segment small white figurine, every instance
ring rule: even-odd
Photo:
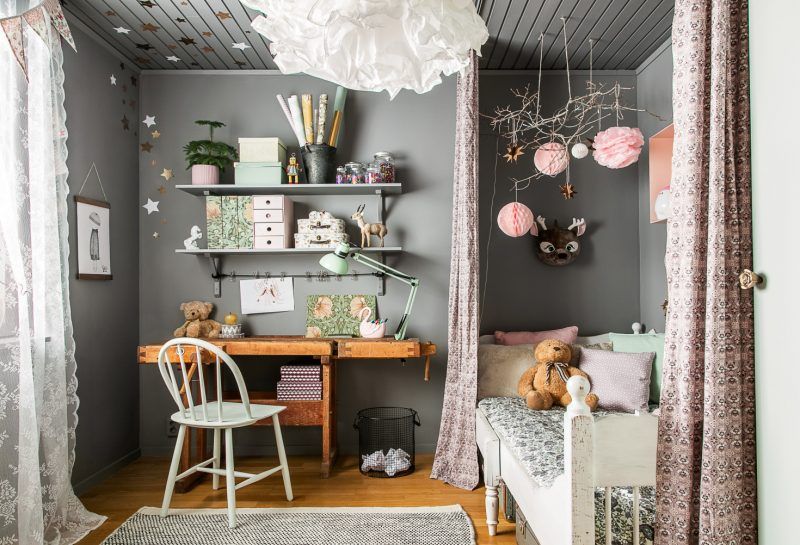
[[[195,224],[191,229],[190,237],[184,240],[184,246],[186,250],[199,249],[197,241],[203,238],[203,234],[201,228]]]
[[[384,237],[389,233],[385,225],[381,223],[366,223],[363,218],[363,212],[365,205],[363,204],[352,214],[351,219],[356,220],[358,224],[361,234],[361,246],[371,247],[371,236],[378,236],[380,240],[380,247],[384,247]]]

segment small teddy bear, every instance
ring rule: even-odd
[[[534,349],[536,364],[523,374],[518,384],[518,394],[525,399],[528,407],[532,409],[541,410],[548,410],[555,404],[565,407],[573,400],[567,391],[566,383],[569,378],[576,375],[588,378],[587,374],[575,367],[569,365],[572,355],[571,349],[568,344],[558,340],[550,339],[540,342]],[[592,411],[597,407],[598,399],[595,393],[589,393],[586,397],[586,402]]]
[[[217,338],[221,330],[221,324],[214,320],[208,319],[214,308],[213,303],[198,301],[191,301],[180,304],[180,309],[184,314],[186,320],[183,325],[174,331],[174,337],[192,337]]]

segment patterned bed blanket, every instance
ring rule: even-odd
[[[549,487],[564,470],[563,450],[564,437],[563,432],[564,409],[559,407],[546,411],[534,411],[527,408],[523,399],[509,397],[485,398],[478,403],[479,407],[494,430],[514,454],[534,481],[542,487]],[[612,508],[612,544],[617,545],[632,544],[632,525],[633,491],[629,488],[614,487],[611,494]],[[653,527],[655,515],[655,493],[653,487],[641,487],[640,492],[640,543],[644,545],[652,543],[654,535]],[[605,522],[604,489],[598,488],[595,492],[595,507],[596,543],[605,543]],[[608,411],[598,410],[593,413],[597,417],[612,413]]]

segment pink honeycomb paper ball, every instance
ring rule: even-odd
[[[534,154],[534,164],[537,169],[544,174],[550,176],[555,176],[563,171],[567,168],[569,159],[566,149],[564,145],[556,142],[548,142],[539,147]]]
[[[638,128],[624,127],[612,127],[604,131],[599,132],[595,137],[593,145],[594,149],[593,156],[597,163],[611,169],[623,168],[632,164],[638,160],[644,142],[642,133]]]
[[[534,220],[532,211],[525,205],[517,202],[513,202],[504,206],[500,211],[497,218],[499,228],[507,235],[513,237],[519,237],[528,233],[532,226]]]

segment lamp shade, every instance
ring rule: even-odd
[[[349,253],[350,249],[348,244],[340,243],[334,251],[325,255],[320,259],[319,264],[326,269],[336,274],[340,275],[347,274],[349,267],[346,259]]]
[[[244,5],[261,13],[252,22],[251,27],[270,41],[270,50],[279,69],[286,74],[302,72],[355,90],[374,91],[386,90],[392,98],[402,89],[410,89],[418,93],[425,93],[441,82],[443,77],[461,71],[469,62],[472,50],[479,51],[489,36],[486,25],[477,12],[474,0],[376,0],[362,1],[340,0],[241,0]]]

